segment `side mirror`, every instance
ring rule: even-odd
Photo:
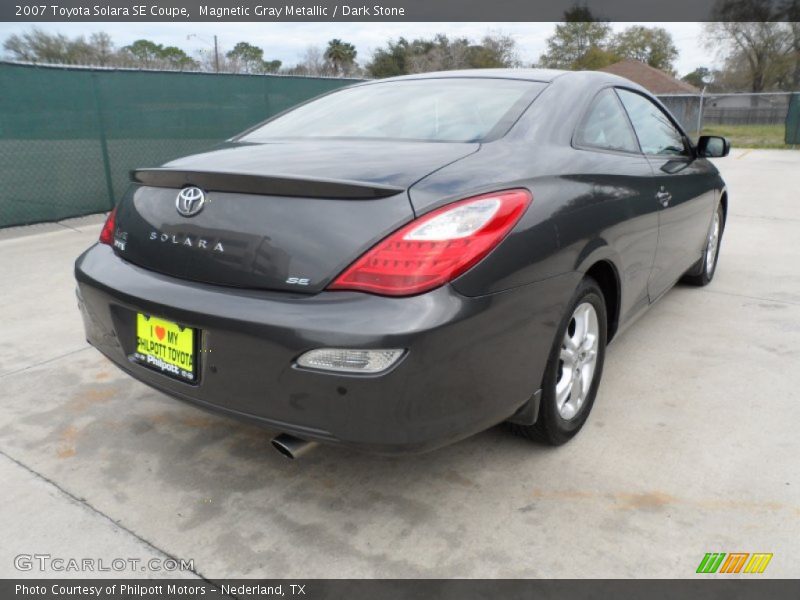
[[[702,157],[715,158],[724,157],[728,155],[731,147],[730,143],[726,138],[718,136],[700,136],[697,146],[698,155]]]

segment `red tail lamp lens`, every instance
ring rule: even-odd
[[[115,230],[116,207],[114,207],[109,214],[100,233],[99,242],[105,244],[113,246]]]
[[[523,189],[514,189],[475,197],[452,203],[418,218],[390,235],[364,254],[334,280],[329,290],[355,290],[390,296],[407,296],[429,291],[454,279],[476,264],[501,242],[518,221],[532,201],[530,191]]]

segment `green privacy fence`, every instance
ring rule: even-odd
[[[786,123],[785,144],[797,145],[800,144],[800,92],[792,94],[786,119]]]
[[[304,100],[354,82],[350,80],[319,78],[45,67],[0,62],[0,227],[63,219],[108,210],[125,191],[131,168],[156,166],[179,156],[205,150],[258,122]]]

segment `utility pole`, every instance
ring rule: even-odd
[[[700,136],[702,131],[705,96],[707,87],[713,82],[713,77],[708,73],[701,78],[703,85],[699,99],[697,127],[697,135]]]
[[[218,36],[214,34],[213,38],[214,56],[214,68],[216,73],[220,72],[219,54],[218,41]],[[187,40],[194,38],[200,39],[209,45],[211,43],[209,39],[203,37],[196,34],[187,34]]]
[[[214,35],[214,42],[215,64],[215,72],[219,74],[219,63],[218,44],[217,35]]]
[[[706,88],[708,86],[704,85],[701,92],[699,99],[698,115],[697,124],[697,133],[698,137],[701,135],[703,120],[704,103]]]

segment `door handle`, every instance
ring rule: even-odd
[[[672,196],[662,185],[660,189],[656,194],[655,197],[664,207],[668,206]]]

